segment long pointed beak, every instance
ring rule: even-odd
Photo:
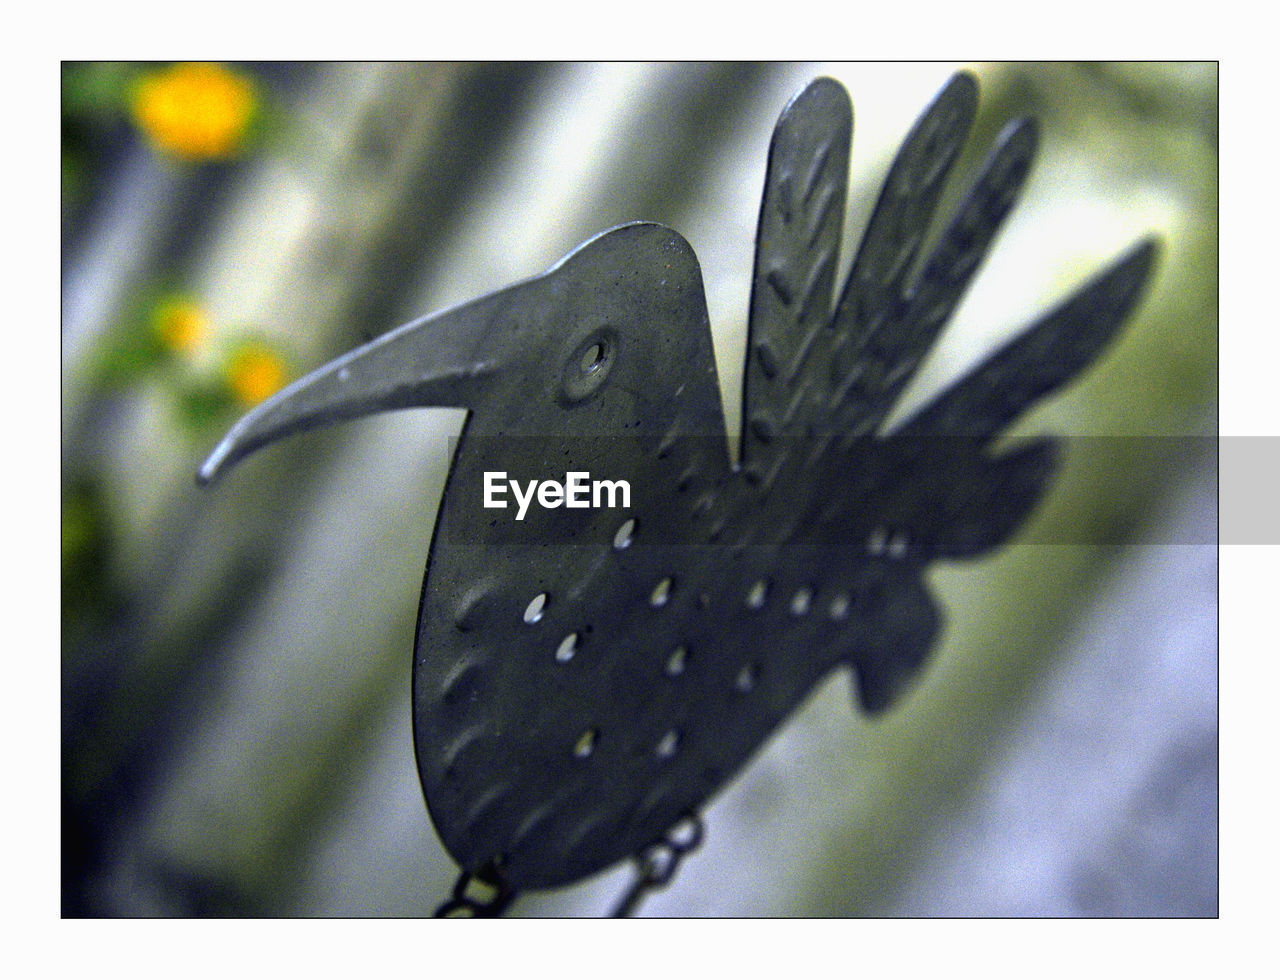
[[[487,351],[486,337],[492,337],[488,327],[510,299],[511,289],[403,325],[312,372],[253,409],[232,428],[198,470],[197,483],[209,485],[236,462],[270,442],[298,432],[357,417],[400,408],[434,406],[472,407],[486,380],[496,373],[499,351]]]

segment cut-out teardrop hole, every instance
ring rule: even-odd
[[[632,544],[636,527],[636,522],[634,518],[629,518],[620,525],[615,533],[613,540],[613,545],[615,549],[622,550],[628,547]]]
[[[758,668],[752,664],[748,664],[742,668],[735,681],[735,688],[742,693],[747,693],[754,689],[758,678]]]
[[[577,651],[579,642],[579,634],[575,631],[565,636],[557,648],[555,656],[556,660],[563,663],[571,660]]]
[[[662,759],[669,759],[675,755],[680,743],[680,733],[674,729],[670,729],[662,737],[655,748],[655,754]]]
[[[829,614],[831,619],[835,621],[842,621],[848,618],[851,603],[848,595],[840,593],[833,598],[829,606]]]
[[[523,615],[524,622],[528,624],[534,624],[540,621],[543,617],[548,600],[548,594],[543,592],[536,595],[528,604]]]
[[[888,533],[886,529],[882,527],[878,527],[871,532],[868,539],[867,548],[869,554],[874,557],[880,557],[884,555],[886,549],[888,538]]]
[[[595,750],[598,737],[598,732],[594,729],[589,729],[583,732],[575,744],[573,751],[574,756],[581,759],[591,756]]]
[[[759,609],[763,607],[767,598],[769,587],[768,582],[762,579],[755,582],[751,587],[746,596],[746,604],[749,609]]]
[[[655,608],[660,608],[666,605],[669,601],[673,584],[673,579],[669,576],[660,580],[655,586],[650,595],[650,604]]]
[[[901,559],[906,556],[909,546],[909,540],[905,532],[898,531],[889,538],[886,548],[886,552],[891,559]]]
[[[672,677],[679,676],[684,671],[688,654],[688,650],[685,646],[681,645],[675,648],[669,655],[665,669],[666,674]]]
[[[809,610],[813,594],[812,590],[806,587],[802,587],[794,592],[790,605],[790,610],[793,615],[798,616],[804,616]]]

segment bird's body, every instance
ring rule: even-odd
[[[834,293],[852,123],[847,94],[832,80],[816,81],[789,105],[774,134],[757,246],[740,460],[730,454],[698,262],[684,238],[660,225],[635,223],[596,236],[543,276],[392,332],[302,380],[237,425],[201,473],[205,478],[258,445],[298,429],[376,410],[422,404],[469,408],[436,524],[419,616],[413,694],[418,765],[429,807],[444,844],[464,869],[496,868],[513,889],[548,887],[575,881],[657,841],[682,817],[700,809],[832,668],[850,666],[864,708],[884,709],[923,662],[941,622],[920,575],[932,559],[978,555],[1004,541],[1037,502],[1053,469],[1052,445],[1044,440],[996,456],[990,442],[1029,404],[1071,379],[1115,333],[1148,275],[1155,247],[1143,244],[908,420],[885,432],[884,422],[972,277],[1021,187],[1035,149],[1033,126],[1011,124],[935,247],[919,256],[943,186],[973,120],[977,84],[963,74],[951,82],[913,130],[893,167],[845,286]],[[523,518],[482,507],[485,474],[497,470],[522,483],[574,471],[630,485],[630,508],[529,508]]]

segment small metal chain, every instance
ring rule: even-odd
[[[611,917],[627,917],[633,914],[648,894],[661,889],[670,883],[682,858],[701,845],[704,834],[704,826],[699,816],[694,814],[679,821],[669,830],[663,840],[648,846],[633,858],[637,868],[637,878],[615,908]]]
[[[435,912],[436,918],[491,918],[501,916],[518,894],[505,881],[493,865],[488,865],[475,873],[463,872],[455,883],[451,898],[442,904]]]
[[[612,912],[612,917],[627,917],[633,914],[647,895],[665,887],[671,882],[682,859],[701,845],[704,835],[704,826],[699,816],[693,815],[679,821],[669,830],[664,839],[647,847],[633,858],[637,871],[637,878]],[[496,867],[491,864],[475,872],[463,872],[456,881],[450,898],[435,911],[436,918],[488,918],[501,916],[518,894],[505,881]]]

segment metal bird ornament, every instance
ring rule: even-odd
[[[917,121],[893,163],[846,281],[835,293],[852,125],[851,103],[839,82],[819,78],[789,102],[773,133],[758,232],[751,298],[740,461],[730,459],[699,264],[687,241],[666,226],[636,222],[598,234],[541,276],[396,329],[310,374],[251,412],[232,429],[199,472],[207,483],[252,450],[293,432],[387,409],[440,405],[469,409],[434,529],[419,615],[412,681],[416,759],[430,814],[445,846],[464,871],[456,908],[472,875],[497,886],[501,896],[569,884],[658,846],[680,853],[672,829],[688,825],[830,670],[849,666],[862,708],[877,713],[892,705],[927,658],[942,619],[921,578],[931,560],[979,556],[1007,540],[1040,499],[1054,471],[1054,445],[1045,439],[997,453],[991,443],[1029,406],[1073,379],[1109,342],[1139,298],[1158,251],[1147,239],[901,424],[885,432],[885,420],[968,287],[1026,179],[1036,148],[1036,126],[1025,118],[1009,123],[933,248],[922,253],[944,185],[971,128],[979,95],[974,77],[959,73]],[[557,506],[557,497],[498,510],[482,504],[497,472],[516,486],[576,472],[630,487],[627,506]]]

